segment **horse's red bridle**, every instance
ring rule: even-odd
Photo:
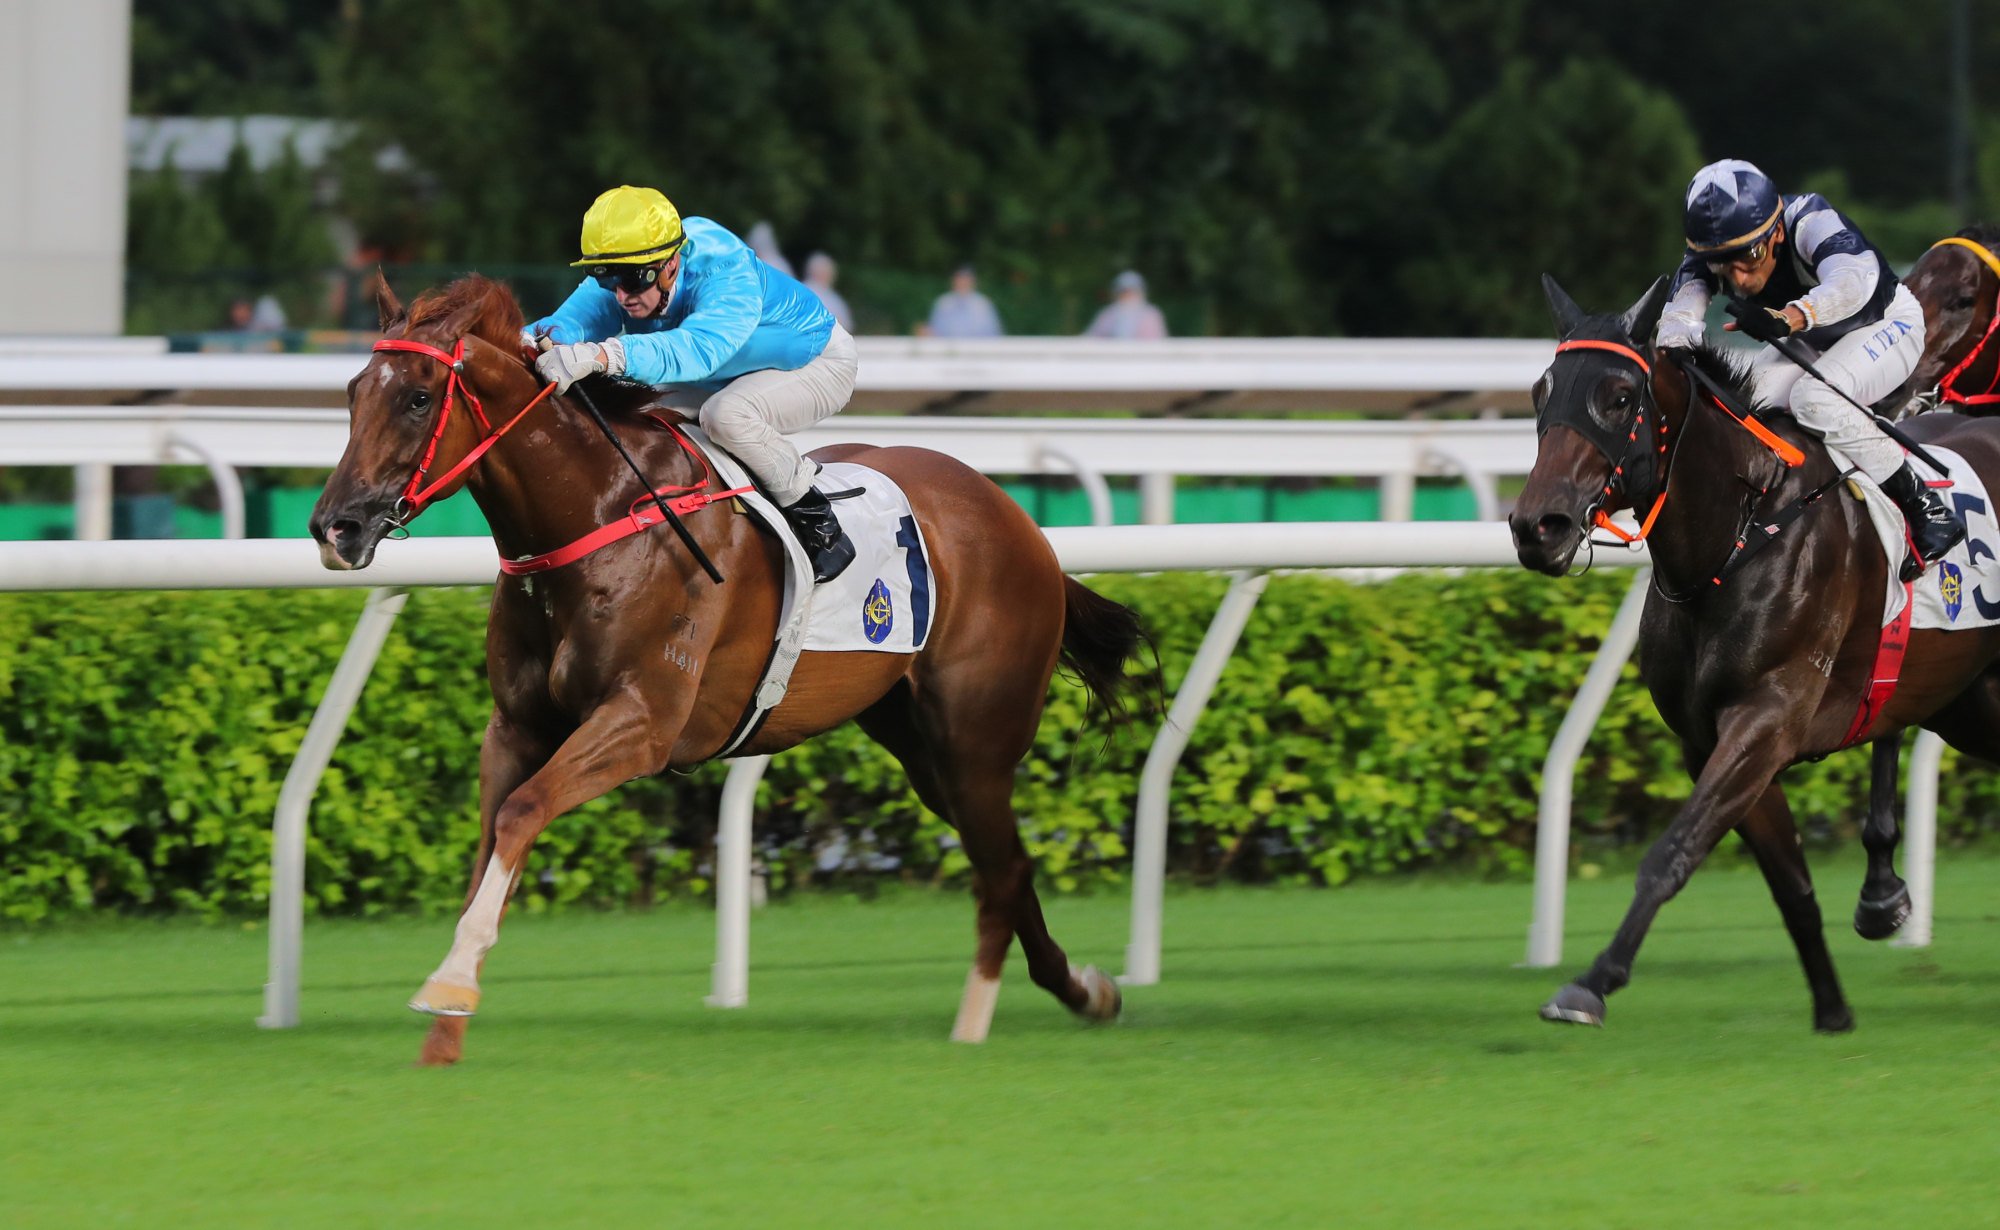
[[[449,370],[442,408],[424,452],[389,518],[392,524],[403,527],[426,507],[439,491],[448,486],[473,465],[529,412],[556,388],[553,382],[545,387],[510,420],[496,431],[492,426],[479,399],[465,379],[465,338],[460,336],[452,353],[422,342],[387,338],[374,343],[373,352],[406,352],[428,356],[445,364]],[[442,437],[447,429],[455,399],[461,390],[485,434],[480,442],[436,481],[423,485]]]
[[[1995,311],[1984,334],[1959,363],[1939,379],[1937,390],[1940,401],[1962,405],[1988,405],[2000,402],[2000,364],[1996,364],[1995,373],[1986,390],[1977,394],[1959,393],[1953,386],[1959,377],[1975,363],[2000,328],[2000,295],[1996,295]],[[1969,249],[2000,278],[2000,261],[1984,246],[1970,240],[1958,237],[1949,237],[1932,244],[1933,248],[1951,245]]]

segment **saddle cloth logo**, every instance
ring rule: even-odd
[[[1939,564],[1938,582],[1939,596],[1943,603],[1946,614],[1951,621],[1956,622],[1962,608],[1964,595],[1963,576],[1960,569],[1948,560]]]
[[[861,606],[862,626],[863,635],[873,644],[881,644],[889,635],[893,626],[893,605],[890,591],[882,579],[877,577]]]

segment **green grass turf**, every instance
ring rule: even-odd
[[[1433,878],[1314,890],[1187,890],[1169,894],[1164,983],[1130,991],[1122,1025],[1082,1028],[1028,982],[1016,953],[987,1046],[946,1042],[970,947],[970,905],[956,893],[899,892],[866,903],[825,896],[785,901],[755,916],[750,1007],[729,1013],[702,1007],[713,938],[706,910],[511,919],[489,965],[484,1014],[472,1024],[465,1064],[444,1072],[411,1069],[424,1022],[400,1006],[446,949],[447,921],[309,922],[303,1028],[256,1030],[266,937],[257,926],[126,922],[0,933],[0,1226],[1064,1226],[1935,1226],[1993,1224],[1994,1117],[2000,1086],[2000,860],[1958,854],[1941,869],[1937,947],[1926,953],[1865,944],[1848,927],[1859,862],[1821,859],[1818,880],[1860,1030],[1843,1038],[1812,1035],[1803,979],[1758,875],[1731,849],[1668,906],[1603,1032],[1540,1023],[1535,1007],[1607,938],[1630,893],[1625,875],[1572,885],[1566,971],[1520,971],[1529,887]],[[1127,902],[1106,895],[1049,903],[1052,926],[1076,959],[1121,964]]]

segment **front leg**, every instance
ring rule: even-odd
[[[1659,909],[1679,891],[1725,833],[1737,825],[1793,757],[1797,734],[1786,723],[1793,715],[1787,710],[1741,708],[1721,716],[1717,749],[1704,760],[1690,799],[1644,856],[1637,875],[1635,896],[1611,944],[1599,954],[1591,968],[1542,1006],[1541,1015],[1549,1021],[1602,1025],[1606,996],[1627,984],[1634,959]]]
[[[685,715],[687,695],[682,697],[675,713],[659,714],[636,697],[622,697],[597,708],[540,769],[507,795],[493,816],[491,839],[467,907],[459,921],[451,950],[410,1004],[419,1011],[465,1019],[477,1006],[480,994],[478,977],[485,957],[497,941],[500,922],[534,840],[553,818],[630,780],[660,771]],[[437,1054],[427,1040],[422,1063],[449,1063],[458,1058],[450,1043],[463,1029],[441,1036]]]
[[[473,906],[482,884],[494,850],[496,819],[501,806],[518,787],[547,763],[558,741],[522,723],[509,720],[501,708],[495,707],[481,745],[480,768],[480,838],[460,919]],[[466,1024],[477,1003],[476,969],[474,985],[447,998],[440,988],[436,1004],[426,997],[433,990],[429,983],[411,1006],[434,1015],[419,1062],[423,1067],[453,1064],[461,1058]]]

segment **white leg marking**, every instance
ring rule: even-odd
[[[952,1034],[952,1041],[976,1044],[984,1042],[988,1035],[997,1000],[1000,983],[999,978],[988,978],[981,974],[976,965],[969,974],[960,1008]]]
[[[476,989],[479,963],[496,942],[500,917],[511,883],[510,875],[496,853],[491,858],[475,898],[458,923],[453,946],[445,960],[431,977],[432,981],[448,985]]]

